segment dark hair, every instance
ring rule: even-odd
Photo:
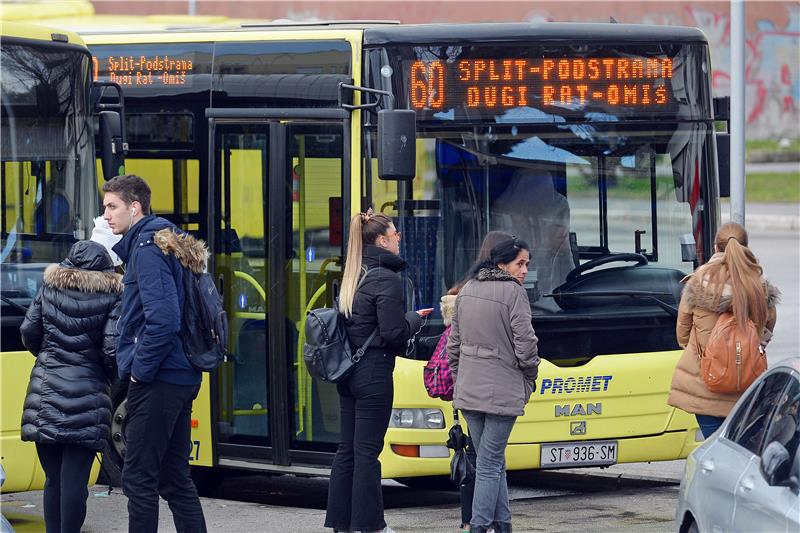
[[[480,263],[490,258],[491,251],[496,245],[503,241],[515,238],[511,234],[501,230],[494,230],[487,233],[484,238],[479,251],[478,256],[475,262]],[[457,295],[462,287],[473,277],[471,268],[465,277],[447,291],[447,295]]]
[[[136,201],[140,203],[143,215],[150,215],[151,190],[147,183],[140,177],[133,174],[128,175],[119,175],[104,183],[102,189],[104,193],[113,193],[118,195],[127,206]]]
[[[525,241],[513,235],[511,238],[500,242],[491,249],[488,259],[482,261],[478,260],[471,270],[471,277],[475,277],[480,270],[484,268],[495,268],[500,264],[507,264],[513,262],[522,250],[530,252],[530,247]]]

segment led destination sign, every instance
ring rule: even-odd
[[[167,54],[157,54],[155,55],[123,56],[119,55],[109,56],[99,59],[93,56],[93,69],[94,79],[98,79],[101,75],[109,81],[117,83],[122,86],[185,86],[190,84],[194,66],[192,59],[172,56]]]
[[[440,111],[458,107],[469,110],[501,112],[516,108],[536,107],[546,111],[560,109],[601,107],[607,109],[624,106],[629,109],[656,110],[666,108],[675,103],[670,81],[673,76],[673,60],[665,57],[516,58],[508,58],[413,61],[408,64],[409,100],[411,108],[418,111]]]

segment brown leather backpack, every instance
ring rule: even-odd
[[[739,327],[732,313],[727,312],[721,314],[711,332],[705,347],[702,351],[696,337],[702,379],[710,391],[724,394],[741,393],[767,369],[766,355],[760,344],[761,337],[755,324],[749,319],[744,327]]]

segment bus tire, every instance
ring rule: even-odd
[[[197,490],[199,496],[210,496],[219,486],[225,478],[225,474],[223,469],[197,466],[191,466],[191,476]]]
[[[423,476],[417,477],[395,478],[396,481],[410,488],[418,490],[454,491],[458,489],[451,480],[449,476],[443,475],[441,476]]]
[[[111,387],[112,407],[112,414],[111,433],[107,446],[102,455],[101,469],[98,483],[119,487],[122,487],[122,471],[126,446],[125,432],[127,421],[127,382],[118,382]]]

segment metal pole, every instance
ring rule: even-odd
[[[730,197],[731,221],[744,225],[745,221],[745,75],[745,0],[731,0],[731,96],[730,119],[731,140],[730,159]]]
[[[188,0],[188,15],[192,16],[196,15],[196,0]]]

